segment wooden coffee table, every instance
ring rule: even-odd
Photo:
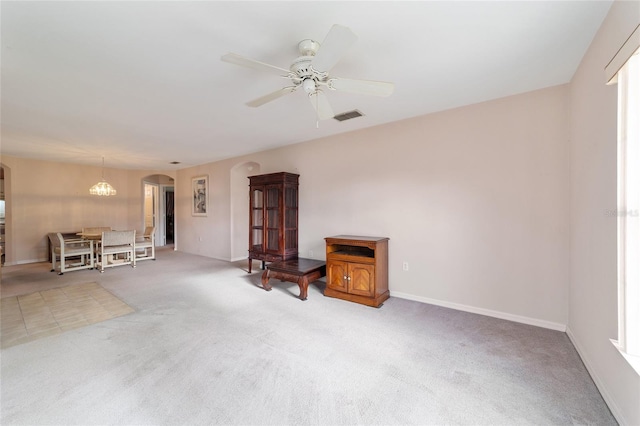
[[[293,259],[271,263],[267,265],[261,279],[262,285],[265,290],[269,291],[273,288],[268,284],[270,278],[274,278],[298,284],[300,291],[299,299],[303,300],[307,299],[308,284],[326,275],[326,263],[320,260],[301,258]]]

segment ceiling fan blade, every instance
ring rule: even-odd
[[[386,82],[363,80],[359,80],[339,78],[329,80],[328,84],[331,89],[353,93],[385,97],[391,95],[394,90],[394,83]]]
[[[256,99],[245,104],[251,107],[258,107],[281,97],[296,90],[298,86],[288,86],[290,87],[285,87],[276,91]]]
[[[285,69],[281,68],[252,59],[246,58],[242,56],[232,53],[228,53],[221,57],[222,61],[246,67],[268,72],[274,74],[281,76],[286,77],[290,74],[290,71]]]
[[[334,117],[334,113],[332,108],[328,101],[327,97],[320,89],[315,92],[308,95],[311,103],[316,111],[317,117],[321,120],[330,119]]]
[[[351,46],[355,43],[357,37],[349,28],[339,25],[333,25],[329,32],[320,46],[311,64],[316,71],[327,72],[334,67]]]

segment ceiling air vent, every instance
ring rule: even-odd
[[[363,116],[364,114],[357,110],[353,110],[348,112],[342,113],[335,116],[333,117],[338,121],[344,121]]]

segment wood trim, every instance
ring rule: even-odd
[[[605,67],[605,72],[606,84],[613,84],[617,83],[617,74],[619,71],[633,54],[640,48],[640,23],[623,44],[610,61]]]

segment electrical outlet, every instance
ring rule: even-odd
[[[312,258],[313,258],[314,254],[314,251],[313,250],[309,250],[309,257]]]
[[[409,264],[406,260],[402,265],[403,271],[408,271],[409,269]]]
[[[202,237],[199,237],[199,241],[202,242]]]

